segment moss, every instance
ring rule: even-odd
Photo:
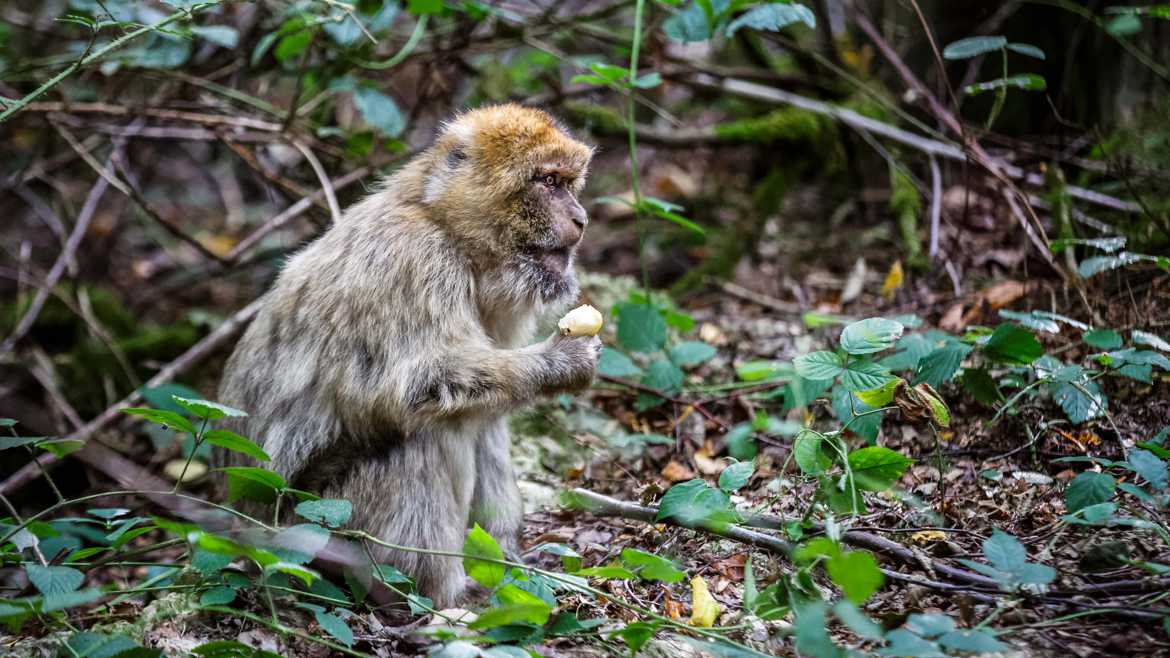
[[[819,141],[834,130],[833,125],[826,118],[806,110],[795,108],[781,108],[759,117],[739,120],[716,125],[714,129],[716,136],[722,140],[738,142],[759,143],[767,143],[777,141]]]
[[[619,132],[627,130],[626,120],[616,111],[612,108],[597,104],[580,101],[568,101],[563,105],[566,111],[587,128],[599,132]]]

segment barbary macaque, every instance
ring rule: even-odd
[[[339,222],[289,260],[227,364],[218,399],[251,413],[234,428],[261,445],[272,458],[267,466],[282,475],[291,487],[353,502],[351,525],[393,544],[459,552],[470,524],[479,523],[514,555],[518,547],[523,507],[510,460],[505,415],[540,396],[582,390],[590,385],[601,349],[598,337],[557,334],[530,346],[537,318],[548,307],[567,304],[579,294],[572,263],[588,219],[578,199],[593,152],[544,111],[502,104],[466,112],[445,125],[433,145],[383,182],[378,190],[346,211]],[[466,582],[460,559],[386,549],[376,556],[415,578],[421,592],[442,609],[457,602]],[[244,458],[233,452],[218,457],[239,464]]]

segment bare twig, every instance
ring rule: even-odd
[[[0,354],[7,354],[20,339],[24,337],[34,324],[52,290],[60,279],[85,235],[94,214],[102,197],[109,186],[108,180],[100,176],[89,193],[63,249],[25,313],[12,332],[0,346]]]
[[[320,182],[322,191],[328,204],[333,224],[341,222],[341,211],[331,182],[326,171],[314,153],[298,140],[292,140],[292,145],[300,151],[310,165]]]

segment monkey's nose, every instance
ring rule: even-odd
[[[588,218],[583,208],[582,209],[579,205],[571,214],[572,221],[579,227],[583,229],[588,223]]]

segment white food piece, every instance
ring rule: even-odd
[[[597,336],[603,324],[603,317],[597,309],[590,305],[582,305],[569,312],[558,321],[558,325],[560,332],[563,336],[578,337]]]

